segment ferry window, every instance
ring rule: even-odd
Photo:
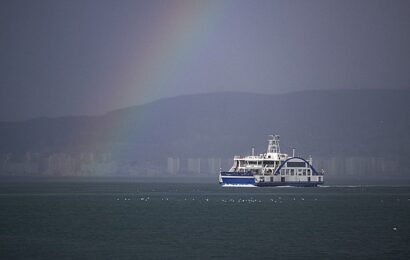
[[[287,167],[305,167],[306,165],[306,163],[304,162],[287,162]]]
[[[309,168],[307,171],[308,176],[309,175],[311,175],[311,170]]]
[[[276,163],[273,161],[266,161],[266,160],[262,163],[269,165],[273,165]]]
[[[303,169],[303,176],[306,176],[306,169]]]
[[[291,175],[294,176],[294,169],[290,169]]]

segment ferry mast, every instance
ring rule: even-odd
[[[280,153],[280,147],[279,142],[280,136],[278,135],[270,135],[268,136],[272,138],[269,140],[268,146],[267,153]]]

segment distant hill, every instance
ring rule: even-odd
[[[164,160],[169,156],[210,158],[215,157],[230,158],[235,154],[244,154],[249,152],[252,146],[256,146],[256,152],[261,153],[265,151],[267,136],[272,133],[281,134],[282,150],[289,152],[291,147],[296,147],[299,153],[305,155],[322,156],[372,156],[392,158],[398,157],[407,162],[410,152],[410,90],[327,90],[325,91],[307,91],[276,95],[268,95],[244,93],[221,93],[190,95],[164,99],[144,105],[125,108],[99,116],[78,116],[55,118],[41,118],[19,122],[0,122],[0,153],[23,153],[28,151],[43,153],[91,151],[95,152],[110,152],[119,160],[131,161],[152,160]]]

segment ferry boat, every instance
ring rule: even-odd
[[[285,186],[314,187],[324,184],[324,173],[322,169],[319,173],[313,166],[311,157],[307,160],[301,157],[295,156],[295,149],[293,149],[292,157],[280,152],[279,135],[269,135],[267,152],[259,155],[254,155],[254,148],[252,148],[252,154],[247,156],[234,156],[234,162],[229,171],[221,171],[219,175],[219,183],[224,186],[257,186],[261,187],[266,186]]]

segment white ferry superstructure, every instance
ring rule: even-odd
[[[301,157],[296,157],[294,148],[292,156],[280,152],[279,135],[270,135],[268,142],[267,152],[259,155],[254,155],[254,150],[252,147],[252,155],[244,156],[234,156],[234,162],[229,171],[221,171],[219,175],[219,183],[225,186],[245,185],[260,186],[287,186],[314,187],[324,184],[324,174],[323,170],[319,172],[313,167],[311,157],[307,160]]]

